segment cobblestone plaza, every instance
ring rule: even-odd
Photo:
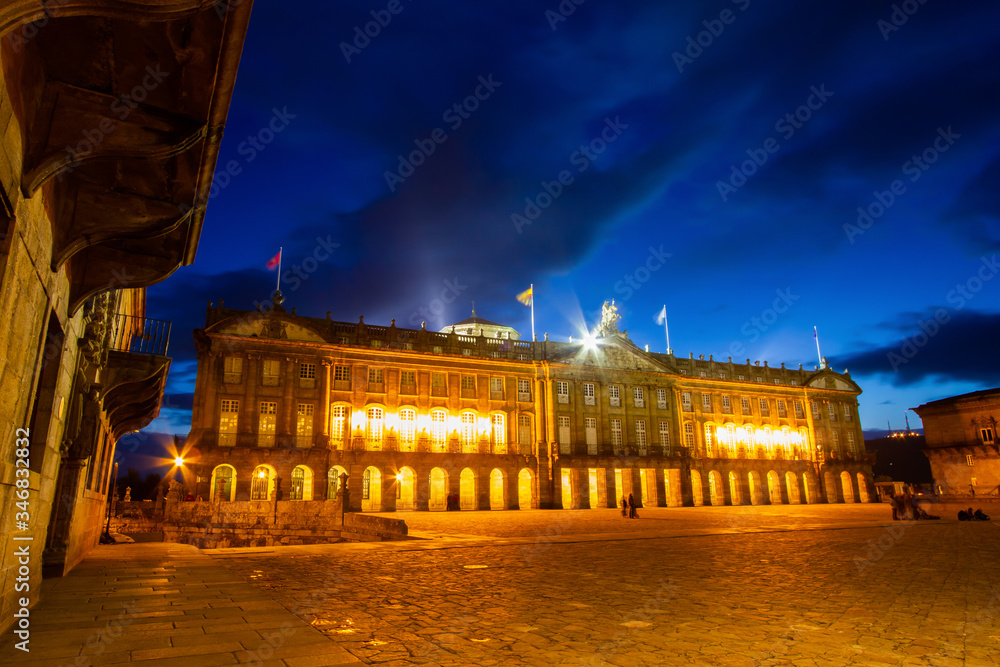
[[[52,583],[33,615],[33,657],[40,664],[101,664],[124,663],[207,665],[247,663],[274,665],[376,664],[735,665],[993,665],[1000,662],[1000,530],[995,522],[957,523],[950,508],[927,508],[944,516],[941,521],[891,522],[887,505],[840,505],[646,509],[639,520],[625,520],[613,510],[405,513],[414,539],[397,542],[197,551],[186,545],[145,544],[100,548],[73,573]],[[99,633],[129,602],[142,610],[128,613],[118,633]]]

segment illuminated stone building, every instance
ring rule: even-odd
[[[33,606],[39,598],[42,574],[64,575],[96,544],[102,531],[116,439],[145,425],[158,415],[170,360],[166,357],[169,324],[145,319],[145,288],[193,262],[250,12],[251,0],[211,3],[194,0],[100,0],[25,2],[0,1],[0,297],[4,314],[0,321],[0,505],[5,509],[0,560],[0,629],[11,623],[23,597]],[[15,549],[28,549],[28,556],[15,556]]]
[[[944,494],[967,495],[1000,495],[1000,440],[998,436],[997,419],[1000,414],[1000,387],[961,395],[930,402],[913,409],[922,419],[926,443],[923,451],[930,463],[935,483]]]
[[[857,411],[858,386],[848,376],[826,369],[809,371],[645,352],[612,326],[583,343],[533,342],[469,333],[465,325],[441,332],[343,322],[299,316],[282,308],[268,312],[235,310],[209,304],[205,329],[194,332],[199,353],[190,444],[196,448],[197,495],[207,500],[319,500],[336,497],[339,476],[347,472],[351,510],[444,510],[456,495],[461,509],[570,508],[614,507],[622,495],[632,494],[646,506],[721,505],[868,501],[874,494]]]

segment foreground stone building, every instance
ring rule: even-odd
[[[0,321],[0,500],[4,511],[0,567],[0,629],[11,625],[16,611],[39,600],[41,571],[62,576],[96,544],[102,529],[116,439],[147,424],[158,414],[170,361],[166,356],[170,324],[145,319],[145,289],[194,259],[251,6],[250,0],[210,3],[194,0],[102,0],[30,2],[0,1],[0,142],[0,299],[4,314]]]
[[[929,460],[935,484],[944,495],[1000,495],[1000,443],[998,439],[997,420],[1000,415],[1000,387],[961,395],[930,402],[913,409],[922,419],[926,444],[923,451]]]
[[[582,342],[520,341],[513,329],[474,317],[477,323],[493,327],[491,336],[470,334],[468,319],[446,333],[381,326],[299,316],[282,308],[280,294],[272,311],[242,311],[209,304],[205,329],[194,332],[199,353],[189,454],[196,474],[194,494],[208,501],[336,499],[339,477],[346,472],[353,511],[442,510],[455,503],[462,509],[569,508],[613,507],[630,492],[646,506],[721,505],[868,501],[874,499],[870,463],[865,454],[857,409],[858,387],[846,372],[816,371],[652,353],[636,347],[612,322],[604,322],[596,338]]]

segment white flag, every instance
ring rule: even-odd
[[[665,304],[662,309],[656,316],[656,322],[659,326],[665,324],[667,315],[666,310]]]

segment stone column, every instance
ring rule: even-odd
[[[573,499],[573,509],[590,509],[590,487],[589,470],[586,468],[582,469],[572,468],[574,494]]]
[[[425,468],[414,466],[414,477],[415,509],[418,511],[429,511],[430,484],[429,475],[429,470]]]
[[[332,363],[330,359],[321,359],[319,369],[320,377],[320,390],[318,412],[320,421],[319,436],[318,440],[316,444],[323,447],[329,448],[330,444],[330,402],[331,380],[331,369]]]
[[[392,512],[396,511],[396,501],[397,485],[401,483],[393,476],[383,472],[381,475],[381,511],[386,512]]]
[[[642,503],[641,482],[638,468],[627,467],[621,469],[622,473],[622,493],[626,498],[630,493],[637,508],[643,507]]]
[[[256,446],[257,422],[259,418],[259,407],[257,403],[257,388],[259,381],[259,354],[249,354],[247,359],[246,370],[243,380],[245,406],[241,406],[241,413],[239,421],[237,440],[237,446]]]
[[[651,471],[654,475],[654,483],[656,491],[657,506],[664,507],[671,506],[667,494],[667,486],[665,477],[668,471],[666,469],[656,468]]]
[[[620,507],[621,496],[616,487],[616,480],[615,469],[612,464],[612,467],[608,467],[604,469],[605,474],[604,477],[607,503],[606,507]]]
[[[491,480],[490,476],[493,468],[486,467],[475,469],[476,480],[477,500],[476,510],[491,510],[491,504],[490,500],[491,494]]]

